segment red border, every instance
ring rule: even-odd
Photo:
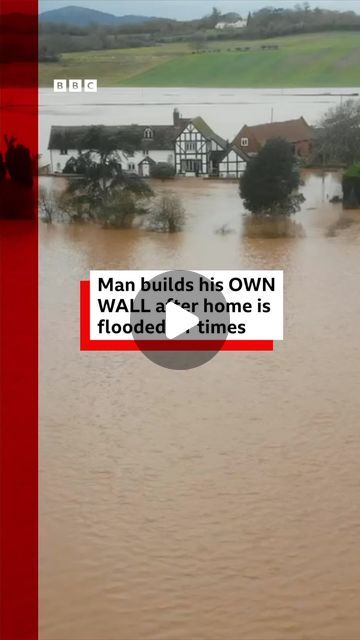
[[[156,351],[183,351],[187,350],[206,351],[273,351],[273,341],[247,340],[226,341],[204,340],[191,340],[193,341],[174,340],[170,342],[163,340],[147,340],[142,341],[126,340],[91,340],[90,335],[90,281],[80,281],[80,349],[83,351],[137,351],[141,350]]]
[[[37,215],[37,179],[35,175],[34,190],[19,187],[10,181],[1,185],[1,192],[10,185],[12,196],[0,203],[0,396],[0,635],[2,640],[37,640],[38,636],[38,390],[38,238]],[[2,57],[1,72],[1,125],[0,151],[4,152],[3,135],[14,136],[18,142],[28,147],[34,158],[38,152],[38,13],[37,0],[0,0],[1,16],[6,28],[0,43]]]

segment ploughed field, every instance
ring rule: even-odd
[[[174,43],[153,47],[69,53],[63,55],[60,63],[43,63],[39,65],[41,86],[51,86],[54,78],[97,78],[99,86],[131,86],[241,87],[346,87],[359,86],[360,76],[360,33],[351,31],[298,35],[264,40],[215,42],[209,42],[205,51],[198,53],[193,52],[189,43]],[[276,48],[263,50],[263,46]]]

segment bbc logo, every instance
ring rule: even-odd
[[[54,79],[53,88],[54,92],[83,92],[81,91],[90,92],[97,92],[97,79],[87,79],[83,80],[79,79],[72,79],[68,80],[64,79]]]

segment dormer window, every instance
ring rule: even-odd
[[[151,128],[146,128],[144,131],[144,138],[147,139],[152,139],[153,137],[153,132]]]

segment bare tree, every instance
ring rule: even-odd
[[[49,192],[45,187],[41,186],[39,189],[39,194],[38,198],[39,206],[39,211],[40,217],[42,221],[48,223],[52,223],[57,214],[58,208],[57,202],[53,192]]]
[[[321,158],[324,164],[333,162],[349,165],[360,159],[360,100],[348,100],[342,104],[329,110],[319,122],[315,151],[316,155]]]
[[[168,233],[174,233],[182,230],[185,224],[185,211],[179,198],[173,192],[166,192],[156,199],[150,211],[149,222],[149,228],[152,230]]]

